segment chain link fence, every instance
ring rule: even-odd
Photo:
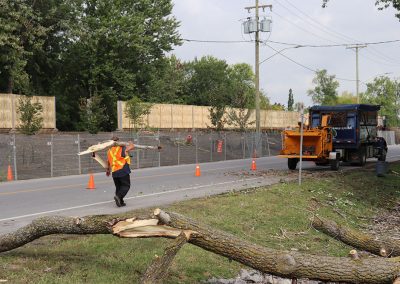
[[[137,149],[131,152],[131,169],[174,165],[200,163],[249,158],[255,156],[255,149],[260,149],[261,153],[257,153],[257,156],[267,156],[276,155],[281,148],[281,135],[279,131],[273,132],[263,132],[257,140],[254,132],[224,132],[202,131],[144,131],[137,133],[130,132],[104,133],[93,135],[86,133],[63,133],[29,136],[18,134],[0,134],[0,181],[6,180],[8,169],[12,170],[14,179],[26,179],[85,174],[104,171],[102,167],[88,155],[77,156],[77,153],[86,149],[90,146],[109,139],[116,134],[122,142],[131,140],[136,144],[156,146],[161,145],[162,151],[146,150]],[[96,153],[106,160],[106,149]]]

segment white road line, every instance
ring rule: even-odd
[[[219,183],[215,183],[190,187],[171,190],[166,191],[162,192],[148,194],[144,195],[136,196],[125,198],[126,200],[143,198],[171,193],[190,190],[191,189],[197,189],[206,187],[215,186],[234,183],[249,181],[265,178],[263,177],[255,177],[257,178],[241,179],[242,180],[228,181]],[[71,207],[54,210],[46,211],[35,213],[24,215],[13,217],[2,219],[0,219],[0,222],[13,220],[42,215],[59,212],[88,207],[109,203],[113,203],[115,201],[105,201],[89,204]]]

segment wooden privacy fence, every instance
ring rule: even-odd
[[[166,129],[188,129],[192,128],[199,129],[205,129],[212,126],[209,115],[209,111],[210,107],[204,106],[169,104],[154,104],[151,109],[150,114],[145,116],[143,120],[143,127]],[[299,119],[299,113],[287,111],[265,110],[260,110],[260,122],[261,128],[268,129],[279,129],[287,127],[293,127],[297,126]],[[129,119],[125,114],[125,109],[126,103],[122,101],[118,101],[117,107],[118,111],[118,129],[128,129],[133,127]],[[255,111],[253,111],[248,122],[255,121]],[[235,129],[236,127],[229,125],[225,125],[225,128],[230,129]],[[254,123],[248,127],[251,128],[255,128],[255,123]]]
[[[17,111],[19,99],[24,96],[12,94],[0,94],[0,130],[7,130],[19,128],[18,127],[20,123],[19,116]],[[32,102],[38,102],[42,105],[43,109],[42,113],[43,121],[43,129],[56,129],[56,116],[55,97],[33,96],[32,98]]]

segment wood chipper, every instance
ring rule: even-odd
[[[337,170],[341,161],[361,166],[365,165],[367,158],[377,158],[381,161],[385,161],[388,148],[384,138],[378,137],[377,126],[377,119],[380,105],[352,104],[348,105],[324,106],[314,106],[309,109],[309,126],[303,130],[303,136],[302,159],[305,161],[314,161],[316,165],[330,165],[332,170]],[[283,147],[278,157],[288,158],[288,168],[294,171],[300,158],[300,149],[301,129],[294,130],[285,130],[283,133]]]
[[[329,160],[329,155],[337,155],[333,150],[333,140],[332,129],[329,125],[330,119],[330,115],[322,115],[321,127],[303,129],[303,136],[302,159],[304,161],[313,161],[317,164],[326,164],[330,163],[332,169],[337,170],[339,166],[339,161],[337,158]],[[297,164],[300,158],[301,129],[299,128],[295,130],[285,130],[283,133],[283,146],[279,156],[277,157],[288,158],[288,168],[292,170],[296,169]]]

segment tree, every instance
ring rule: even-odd
[[[82,98],[80,105],[80,113],[82,125],[82,128],[92,134],[95,134],[102,130],[103,130],[102,124],[109,118],[106,112],[106,108],[103,106],[101,96],[95,95],[88,99]]]
[[[0,21],[0,25],[3,29],[0,29],[0,83],[0,89],[4,90],[8,93],[27,93],[29,84],[29,76],[25,68],[29,59],[36,49],[40,49],[44,42],[43,37],[46,33],[46,29],[40,22],[40,18],[38,14],[35,10],[35,1],[14,0],[14,1],[0,0],[0,8],[1,12]]]
[[[143,124],[143,117],[148,114],[150,113],[152,105],[148,103],[144,103],[141,99],[137,97],[133,97],[133,98],[126,102],[125,115],[129,118],[130,122],[130,123],[133,127],[136,132],[140,126],[141,128]]]
[[[328,75],[326,69],[322,70],[318,70],[312,82],[315,86],[314,89],[309,89],[307,92],[312,99],[315,104],[326,105],[333,105],[337,104],[337,100],[338,96],[337,89],[339,87],[339,83],[335,79],[335,75]]]
[[[270,100],[266,93],[262,90],[260,90],[260,109],[265,110],[266,110],[270,109],[271,105],[270,107]]]
[[[357,102],[357,96],[356,96],[349,92],[345,91],[339,96],[338,95],[337,102],[339,104],[356,104]]]
[[[272,104],[274,105],[270,105],[270,109],[272,110],[276,110],[283,111],[285,110],[285,106],[283,104],[277,103]]]
[[[32,98],[23,96],[19,99],[18,103],[17,112],[19,114],[19,118],[21,122],[19,126],[21,133],[28,135],[32,135],[36,133],[42,128],[43,124],[43,119],[42,114],[43,108],[40,102],[36,102],[32,103]]]
[[[292,90],[290,87],[289,92],[288,99],[288,103],[287,110],[289,111],[293,111],[294,100]]]
[[[224,116],[226,108],[231,102],[228,65],[224,60],[220,60],[211,56],[204,56],[200,60],[196,59],[187,65],[188,71],[187,92],[185,95],[185,99],[187,103],[197,105],[210,106],[210,118],[212,126],[216,129],[219,130],[223,129],[225,122]]]
[[[174,56],[163,59],[157,64],[157,68],[150,75],[150,79],[148,87],[146,91],[146,97],[149,102],[166,103],[173,103],[182,104],[186,103],[185,100],[184,95],[186,88],[186,64],[182,62]]]
[[[65,62],[66,70],[65,79],[72,88],[63,91],[64,96],[68,96],[72,93],[77,93],[81,97],[90,97],[97,94],[101,95],[109,117],[108,121],[104,124],[105,130],[111,131],[116,128],[116,100],[128,100],[135,94],[146,101],[151,97],[148,87],[160,63],[164,59],[165,53],[171,51],[173,46],[181,43],[177,30],[178,22],[171,14],[172,10],[171,0],[152,1],[142,0],[115,1],[99,0],[82,0],[75,1],[74,8],[77,12],[77,19],[71,29],[71,38],[75,39],[68,46],[62,57]]]
[[[254,74],[250,65],[244,63],[240,64],[236,64],[228,67],[228,78],[230,86],[231,103],[230,106],[238,109],[230,109],[227,114],[227,124],[237,126],[241,131],[245,131],[249,125],[254,124],[255,121],[249,121],[251,115],[254,109],[255,105],[255,99]]]
[[[382,10],[387,8],[391,6],[398,11],[400,11],[400,0],[375,0],[375,5],[378,6],[378,10]],[[323,0],[322,8],[323,6],[323,8],[327,7],[327,2],[328,4],[329,0]],[[394,15],[400,20],[400,13],[398,13]]]
[[[372,104],[381,105],[380,115],[385,116],[386,118],[386,122],[388,126],[398,126],[400,121],[399,122],[400,96],[400,82],[395,80],[391,80],[388,76],[382,76],[374,79],[373,83],[367,83],[367,88],[366,92],[362,96],[362,102]]]
[[[136,94],[145,99],[151,98],[149,87],[154,77],[164,64],[165,53],[171,51],[173,46],[182,44],[177,30],[179,23],[172,15],[172,0],[153,1],[141,0],[114,1],[98,0],[40,0],[0,0],[0,24],[2,28],[0,32],[0,92],[12,92],[42,95],[53,95],[57,97],[57,124],[60,130],[73,130],[79,127],[80,98],[101,97],[108,116],[102,127],[106,130],[113,130],[116,126],[116,100],[126,100]]]

